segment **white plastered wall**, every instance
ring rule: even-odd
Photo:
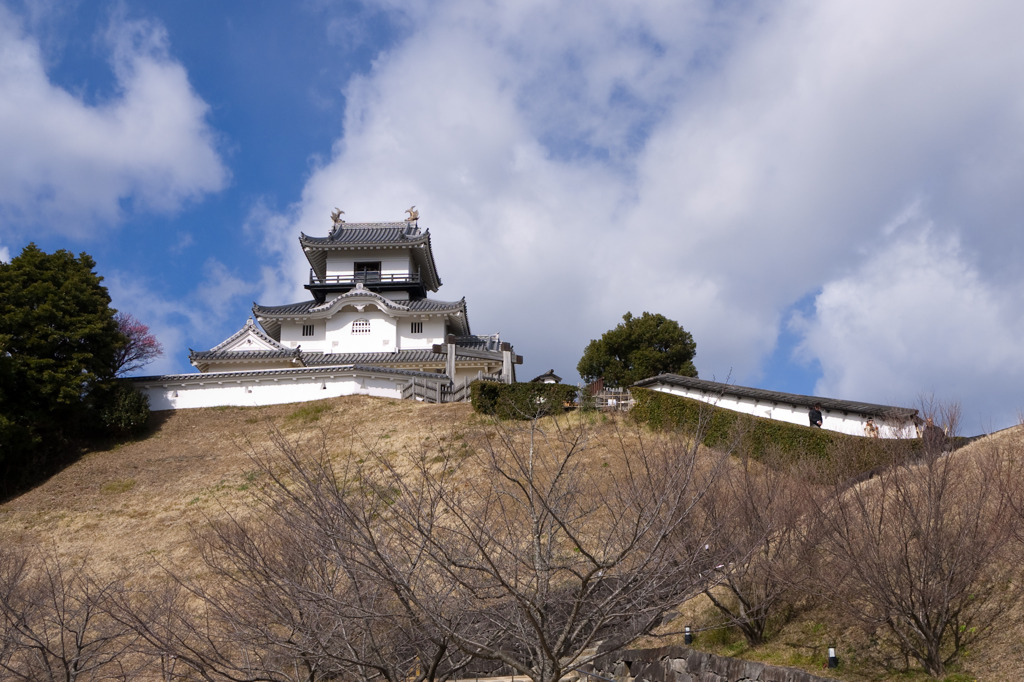
[[[322,319],[312,319],[314,320],[282,321],[280,329],[280,342],[284,347],[293,348],[300,345],[304,351],[324,351],[327,346],[326,337],[326,321]],[[303,325],[313,325],[313,336],[302,336]]]
[[[255,406],[301,402],[357,394],[400,399],[402,387],[409,381],[404,377],[382,377],[363,374],[299,374],[283,377],[218,377],[216,373],[206,373],[200,382],[192,375],[168,376],[149,382],[136,382],[136,386],[148,397],[153,411],[221,406]]]
[[[354,263],[359,262],[381,262],[381,275],[407,275],[413,272],[413,267],[411,255],[409,248],[384,251],[379,250],[349,251],[328,254],[326,265],[326,272],[328,276],[341,276],[345,278],[352,277],[354,273]]]
[[[727,394],[709,393],[696,389],[667,384],[650,386],[654,390],[698,400],[726,409],[756,416],[805,426],[809,426],[809,408],[789,404],[755,400],[751,398]],[[851,435],[864,436],[868,415],[849,412],[830,411],[823,409],[823,429],[834,431]],[[896,424],[875,419],[880,431],[880,438],[912,438],[916,436],[916,429],[910,419]]]
[[[443,344],[445,337],[445,322],[443,317],[422,317],[410,316],[397,319],[397,325],[400,349],[419,349],[430,348],[435,344]],[[412,322],[423,322],[423,333],[414,335],[411,331]]]
[[[361,311],[351,305],[345,305],[342,309],[326,320],[326,341],[324,351],[330,353],[388,352],[396,350],[396,319],[374,304],[366,304]],[[369,332],[353,333],[353,324],[358,320],[368,320]]]

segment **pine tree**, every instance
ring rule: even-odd
[[[31,243],[9,263],[0,264],[0,456],[0,478],[6,491],[46,473],[71,456],[70,445],[76,438],[96,428],[101,396],[110,392],[118,350],[124,343],[102,278],[94,272],[95,262],[86,252],[76,257],[63,249],[49,255]]]

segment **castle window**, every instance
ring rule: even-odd
[[[302,337],[310,337],[314,335],[314,325],[311,324],[307,325],[302,325]]]
[[[381,261],[375,261],[373,262],[354,262],[354,278],[356,282],[379,282],[381,278]]]
[[[367,319],[356,319],[352,324],[352,334],[366,334],[370,332],[370,321]]]
[[[411,334],[423,334],[423,322],[411,322]]]

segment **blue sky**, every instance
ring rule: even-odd
[[[270,306],[304,299],[308,267],[296,243],[299,232],[326,234],[335,205],[352,221],[400,220],[414,203],[432,236],[445,300],[466,297],[474,333],[501,333],[526,359],[521,379],[553,370],[572,381],[583,347],[630,312],[656,311],[681,322],[697,339],[700,376],[771,389],[909,406],[928,396],[961,403],[968,434],[1018,422],[1024,373],[1021,255],[1024,248],[1024,45],[1018,38],[1024,7],[1015,2],[654,2],[625,0],[480,2],[23,2],[0,0],[0,257],[10,258],[29,242],[93,254],[118,309],[130,311],[156,331],[167,352],[147,373],[191,371],[186,350],[209,348],[243,325],[253,301]]]

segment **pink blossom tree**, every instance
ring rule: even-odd
[[[125,345],[118,350],[115,360],[114,371],[117,376],[123,376],[141,368],[163,354],[163,348],[154,335],[150,333],[149,327],[141,322],[128,312],[118,312],[115,316],[119,331],[125,337]]]

